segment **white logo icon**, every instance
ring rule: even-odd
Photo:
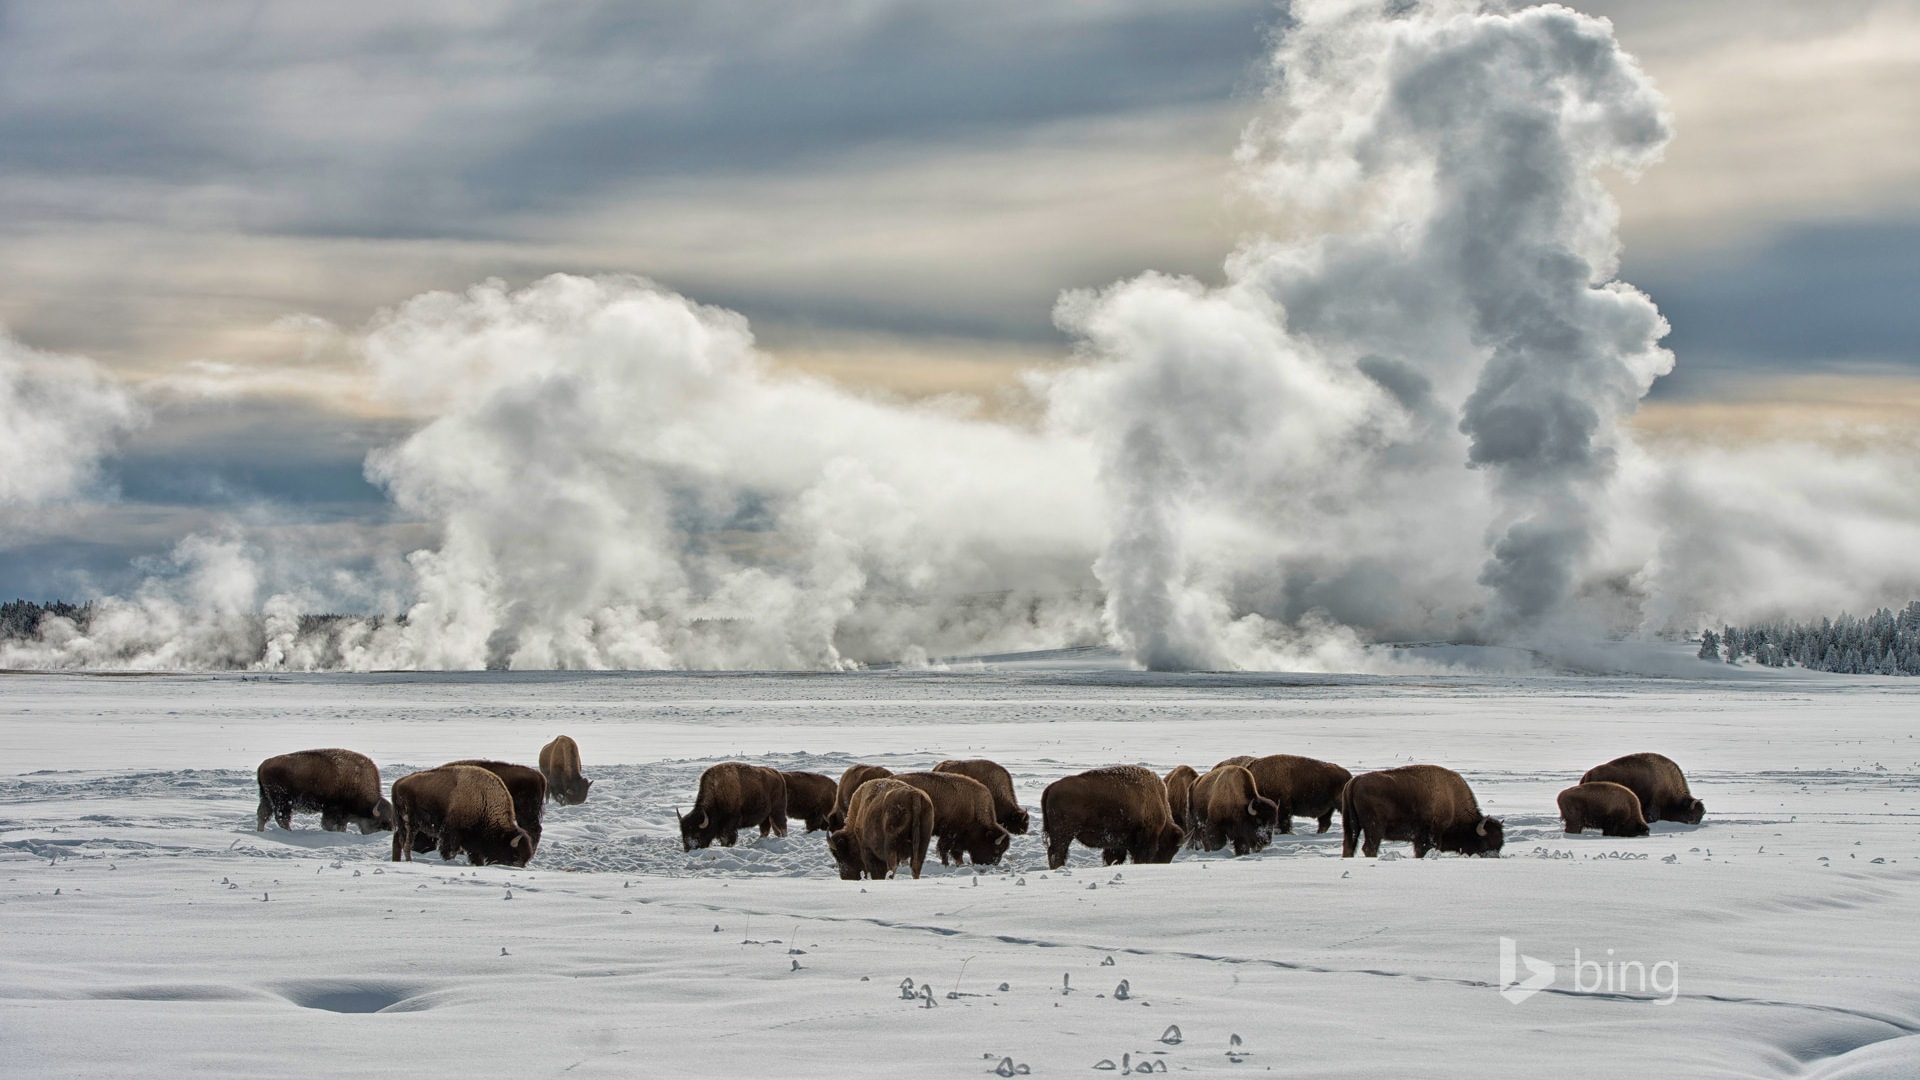
[[[1556,975],[1554,965],[1519,952],[1514,938],[1501,937],[1499,941],[1500,949],[1500,993],[1511,1003],[1517,1005],[1553,983]],[[1518,977],[1518,967],[1522,962],[1530,975],[1523,983]]]

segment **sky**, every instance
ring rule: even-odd
[[[988,411],[1009,408],[1020,372],[1065,363],[1073,344],[1053,320],[1059,294],[1159,270],[1219,283],[1223,258],[1249,230],[1272,227],[1242,191],[1232,152],[1260,102],[1273,37],[1288,15],[1274,0],[921,3],[597,3],[208,4],[84,2],[0,5],[0,321],[22,349],[89,357],[134,391],[143,419],[122,424],[84,499],[36,506],[0,528],[0,595],[47,599],[131,588],[185,536],[242,521],[290,559],[320,553],[344,565],[369,564],[432,542],[427,528],[366,478],[367,453],[402,439],[422,421],[382,395],[343,337],[412,297],[498,278],[519,287],[550,273],[639,273],[697,300],[741,312],[773,360],[882,397],[972,396]],[[1675,136],[1661,164],[1613,187],[1622,207],[1623,278],[1647,290],[1671,323],[1677,370],[1659,381],[1636,422],[1653,438],[1733,441],[1788,429],[1843,439],[1920,420],[1920,0],[1589,0],[1670,100]]]

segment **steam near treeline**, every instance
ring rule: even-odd
[[[905,406],[776,369],[756,348],[747,320],[631,276],[553,276],[516,290],[497,282],[409,299],[337,343],[359,355],[379,395],[425,420],[411,435],[370,455],[367,474],[438,539],[383,576],[301,561],[240,526],[182,541],[169,568],[126,596],[96,597],[87,619],[43,618],[32,637],[0,642],[0,666],[371,668],[819,668],[1106,642],[1149,668],[1382,669],[1395,663],[1375,642],[1442,639],[1497,643],[1686,631],[1724,621],[1866,607],[1920,590],[1920,495],[1903,449],[1768,443],[1666,449],[1637,441],[1623,422],[1674,360],[1655,301],[1618,278],[1617,210],[1601,177],[1655,167],[1670,135],[1665,101],[1604,23],[1556,6],[1492,12],[1469,0],[1394,3],[1300,0],[1274,51],[1264,105],[1235,156],[1270,225],[1227,254],[1222,285],[1153,273],[1059,298],[1055,321],[1078,342],[1076,363],[1027,376],[1034,421],[989,420],[949,402]],[[83,359],[48,357],[9,343],[0,353],[0,416],[27,418],[0,457],[0,495],[16,511],[73,499],[139,412],[136,400]],[[314,620],[326,609],[385,615]]]
[[[1823,618],[1817,623],[1777,619],[1739,627],[1731,626],[1702,632],[1699,658],[1737,664],[1743,657],[1770,667],[1796,667],[1847,674],[1920,676],[1920,600],[1897,612],[1883,608],[1865,619],[1844,614],[1836,619]]]

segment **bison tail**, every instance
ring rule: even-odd
[[[910,861],[911,876],[917,880],[921,875],[928,847],[932,837],[933,817],[928,804],[921,800],[914,800],[913,818],[912,827],[913,843]]]
[[[1342,855],[1349,858],[1353,857],[1359,842],[1359,831],[1353,805],[1350,779],[1341,789],[1336,798],[1336,802],[1342,818],[1343,837]]]

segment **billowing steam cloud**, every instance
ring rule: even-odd
[[[0,530],[17,530],[30,525],[31,512],[75,497],[95,479],[99,464],[121,436],[139,422],[141,413],[130,395],[93,362],[79,357],[53,355],[33,350],[0,332],[0,441]]]
[[[1669,135],[1661,99],[1602,22],[1556,6],[1497,12],[1467,1],[1295,0],[1265,110],[1238,155],[1271,225],[1230,257],[1222,286],[1154,274],[1060,299],[1055,318],[1082,343],[1078,366],[1031,378],[1045,418],[1031,427],[985,420],[947,405],[902,407],[770,368],[738,315],[699,305],[638,278],[552,277],[516,292],[496,283],[418,297],[379,319],[357,340],[381,393],[427,419],[414,435],[373,455],[367,469],[405,512],[436,526],[438,542],[409,556],[389,618],[308,619],[342,595],[337,569],[294,573],[242,533],[189,540],[135,597],[102,601],[88,626],[48,619],[37,642],[0,643],[0,665],[289,668],[810,667],[1107,642],[1148,668],[1381,668],[1367,641],[1443,638],[1532,643],[1561,634],[1680,628],[1751,614],[1861,607],[1919,589],[1920,499],[1910,441],[1850,454],[1810,447],[1638,445],[1619,425],[1671,363],[1658,310],[1616,275],[1615,209],[1598,178],[1652,165]],[[17,350],[0,353],[0,419],[50,426],[0,456],[0,500],[54,498],[79,482],[131,408],[84,377],[67,390],[23,376]]]

